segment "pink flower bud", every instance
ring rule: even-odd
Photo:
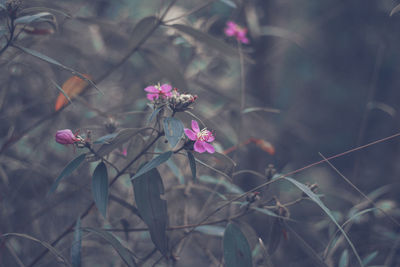
[[[55,138],[56,142],[64,145],[73,144],[79,140],[72,132],[70,129],[63,129],[65,130],[60,130],[56,132]]]

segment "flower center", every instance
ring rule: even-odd
[[[197,139],[201,141],[207,141],[210,134],[210,133],[206,128],[197,133]]]

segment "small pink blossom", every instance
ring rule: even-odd
[[[191,124],[192,128],[192,130],[187,128],[183,129],[186,135],[190,140],[195,141],[194,146],[194,150],[197,152],[202,153],[206,151],[209,153],[214,153],[215,151],[214,147],[210,144],[209,143],[213,142],[215,139],[211,131],[209,131],[205,128],[201,130],[200,129],[198,124],[196,120],[192,120]]]
[[[234,22],[232,21],[228,21],[226,25],[228,25],[227,26],[224,31],[226,35],[230,37],[234,36],[236,39],[242,43],[247,44],[249,43],[249,40],[246,36],[247,33],[247,29],[242,27],[241,27]]]
[[[171,93],[172,87],[172,86],[168,84],[164,84],[160,86],[159,83],[158,85],[150,86],[149,86],[144,89],[147,93],[148,91],[147,98],[152,101],[153,101],[161,97],[164,99],[170,98],[172,95],[172,91]]]
[[[56,142],[65,145],[73,144],[76,142],[81,140],[75,136],[77,135],[73,133],[70,129],[63,129],[65,130],[60,130],[56,132],[55,138]]]

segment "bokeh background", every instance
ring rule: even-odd
[[[42,7],[57,9],[70,14],[70,18],[55,12],[59,26],[54,34],[46,35],[21,34],[16,42],[53,58],[65,65],[91,76],[104,96],[92,88],[61,112],[54,114],[54,104],[59,92],[52,82],[62,85],[72,74],[11,47],[0,55],[0,233],[24,233],[50,243],[91,203],[90,178],[95,163],[87,163],[62,183],[56,194],[46,197],[48,190],[63,167],[78,154],[71,148],[54,143],[54,134],[58,129],[91,130],[94,140],[110,132],[110,123],[118,129],[142,127],[150,113],[143,87],[160,82],[169,82],[182,91],[198,95],[193,112],[216,132],[218,152],[246,142],[228,155],[238,164],[233,171],[247,169],[263,173],[269,164],[273,164],[278,173],[285,173],[322,159],[319,153],[327,157],[399,132],[400,66],[400,14],[389,15],[398,1],[386,0],[345,0],[215,1],[194,13],[172,22],[191,26],[237,47],[236,42],[224,36],[225,21],[233,20],[249,29],[250,44],[241,47],[252,60],[241,65],[238,57],[228,57],[202,43],[167,26],[159,27],[134,54],[121,64],[121,60],[130,53],[134,42],[131,37],[136,23],[146,16],[160,14],[169,3],[163,0],[71,1],[44,1],[22,1],[21,8]],[[399,139],[395,138],[330,161],[338,170],[389,214],[399,220]],[[262,254],[255,257],[254,266],[319,266],[311,251],[322,254],[336,228],[317,205],[306,200],[290,208],[290,226],[278,230],[281,241],[267,261]],[[351,222],[346,230],[362,258],[371,257],[370,266],[400,266],[399,228],[376,209]],[[170,225],[183,225],[182,208],[192,224],[199,214],[216,208],[221,200],[211,199],[202,191],[186,195],[183,188],[192,178],[185,158],[176,157],[168,166],[161,166],[170,214]],[[341,224],[350,218],[355,207],[361,203],[360,210],[373,207],[328,164],[324,163],[292,176],[299,181],[318,184],[318,192]],[[109,221],[104,221],[95,210],[81,223],[85,226],[117,228],[145,226],[130,210],[122,207],[124,203],[133,204],[132,190],[127,176],[110,191]],[[181,250],[175,266],[219,266],[222,258],[221,235],[195,233]],[[14,238],[0,244],[0,266],[27,266],[43,251],[43,247],[28,240]],[[83,266],[125,266],[118,256],[104,240],[89,236],[83,242]],[[272,235],[273,220],[265,215],[253,214],[240,220],[250,229],[246,233],[252,248],[256,247],[258,236],[267,244]],[[147,233],[114,233],[142,258],[154,248]],[[261,198],[265,200],[275,196],[283,203],[295,199],[302,193],[287,183],[277,183],[262,191]],[[339,260],[348,252],[349,266],[356,266],[357,262],[347,243],[341,240],[326,260],[327,266],[347,266]],[[164,20],[173,19],[205,3],[201,1],[177,1]],[[247,173],[234,176],[233,183],[246,192],[266,180]],[[268,142],[276,149],[274,154],[265,151],[253,142],[246,143],[251,137]],[[70,234],[55,247],[68,257],[72,239]],[[246,93],[244,108],[261,107],[266,109],[240,114],[242,82]],[[228,172],[233,170],[209,155],[196,155]],[[57,266],[57,260],[51,255],[47,255],[34,266]],[[199,174],[224,179],[206,168],[199,167]],[[189,126],[191,117],[182,113],[179,117]],[[146,263],[151,266],[159,256],[156,252]],[[226,218],[230,211],[223,211],[218,218]],[[119,161],[119,155],[113,153],[112,160]],[[190,204],[183,208],[182,197]],[[216,188],[229,196],[229,190]],[[215,189],[211,182],[203,185]],[[2,28],[6,29],[4,17]],[[204,203],[210,204],[203,210]]]

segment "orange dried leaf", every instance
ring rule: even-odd
[[[263,150],[270,154],[270,155],[274,155],[275,153],[275,149],[272,144],[264,140],[260,139],[254,139],[254,143]]]
[[[73,76],[66,81],[65,81],[63,85],[62,84],[62,89],[69,98],[71,99],[79,95],[88,84],[88,82],[84,80],[77,76]],[[55,111],[59,110],[68,103],[68,99],[65,97],[63,93],[60,93],[57,98],[55,105]],[[83,75],[86,79],[91,79],[90,75],[84,74]]]

